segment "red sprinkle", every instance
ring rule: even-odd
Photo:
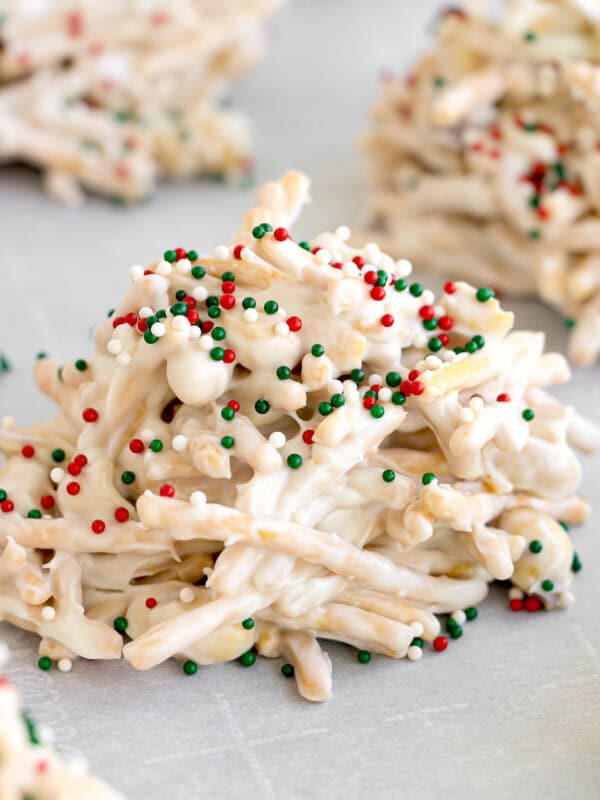
[[[131,452],[138,454],[143,452],[145,448],[144,442],[140,439],[132,439],[129,443],[129,448]]]
[[[412,381],[416,380],[416,378],[420,376],[420,372],[421,371],[414,369],[409,372],[408,377],[409,380]]]
[[[365,409],[369,410],[375,405],[377,401],[376,398],[375,398],[371,396],[367,396],[369,397],[365,397],[363,401],[363,405]]]
[[[224,294],[231,294],[235,292],[236,287],[234,281],[225,280],[227,281],[223,281],[221,289]]]
[[[379,384],[374,384],[369,387],[370,391],[372,391],[378,394],[381,389],[381,385]]]
[[[435,314],[435,308],[431,305],[423,305],[419,310],[419,316],[424,320],[430,320],[434,318]]]
[[[243,248],[244,250],[244,245],[239,244],[241,245],[236,245],[233,251],[233,254],[234,258],[239,259],[237,260],[241,259],[241,255]]]
[[[378,276],[376,272],[372,270],[370,270],[363,274],[363,278],[366,283],[370,285],[375,285],[378,280]]]
[[[511,398],[509,394],[505,393],[501,393],[496,397],[497,402],[510,402]]]
[[[148,609],[152,609],[156,607],[157,605],[157,601],[154,597],[150,597],[146,599],[145,604]]]
[[[80,464],[75,461],[68,464],[67,470],[70,475],[74,477],[78,476],[81,472],[82,468]]]
[[[147,329],[147,318],[143,318],[138,320],[137,326],[138,330],[142,333],[144,333]]]
[[[385,289],[380,286],[374,286],[371,290],[370,294],[371,298],[377,301],[381,301],[385,298],[386,294]]]
[[[33,446],[29,445],[25,445],[22,449],[22,453],[23,457],[28,458],[32,458],[35,454],[35,450]]]
[[[453,325],[453,318],[449,316],[445,315],[440,317],[438,321],[438,327],[444,331],[448,331],[452,329]]]
[[[187,314],[187,318],[191,325],[195,325],[199,320],[200,318],[199,313],[195,309],[191,309]]]
[[[236,353],[232,350],[230,349],[225,349],[224,353],[223,358],[224,363],[233,363],[236,357]]]
[[[411,385],[411,393],[418,396],[422,394],[425,390],[424,384],[420,381],[414,381]]]
[[[175,494],[175,490],[173,486],[169,484],[165,484],[160,487],[160,496],[167,497],[173,497]]]
[[[310,429],[308,429],[303,432],[302,437],[303,442],[307,444],[313,444],[314,430]]]
[[[287,319],[287,324],[291,332],[299,332],[302,328],[302,320],[296,316],[292,316]]]
[[[102,534],[106,528],[106,524],[101,519],[95,519],[91,524],[91,528],[94,534]]]
[[[525,601],[525,608],[528,612],[532,613],[537,612],[542,609],[542,602],[538,597],[534,596],[529,596]]]
[[[231,400],[227,403],[228,407],[229,407],[233,409],[236,413],[238,413],[240,409],[240,405],[238,401],[234,400]]]
[[[343,263],[341,262],[333,262],[330,266],[336,269],[337,269],[341,270],[343,267]]]
[[[9,513],[13,511],[14,509],[14,502],[8,499],[6,499],[0,503],[0,507],[4,513]]]
[[[447,648],[448,644],[448,639],[443,636],[439,636],[434,639],[433,644],[434,649],[438,652],[442,652]]]
[[[449,338],[448,334],[444,333],[440,333],[438,337],[440,340],[443,346],[447,346],[449,343]]]
[[[352,260],[354,264],[356,264],[359,269],[363,268],[366,262],[362,256],[356,255]]]
[[[73,459],[74,463],[78,464],[81,468],[85,467],[88,463],[88,461],[87,457],[83,454],[78,454]]]
[[[290,238],[289,233],[286,228],[280,227],[275,229],[274,233],[274,237],[277,241],[282,242]]]
[[[403,380],[405,381],[402,381],[399,387],[399,391],[408,396],[411,394],[412,390],[412,382],[408,380]]]
[[[120,317],[116,317],[113,321],[112,326],[115,329],[121,325],[126,324],[126,320],[124,316],[118,316]]]
[[[79,494],[81,490],[80,484],[76,482],[71,482],[67,484],[66,489],[69,495],[75,496]]]
[[[453,281],[449,281],[445,283],[444,288],[444,292],[448,294],[453,294],[457,291],[457,287],[455,283]]]
[[[86,408],[83,413],[82,416],[85,421],[89,423],[93,423],[97,421],[99,416],[98,412],[92,408]]]
[[[522,610],[524,605],[523,600],[518,598],[515,598],[510,600],[510,607],[512,611],[517,612]]]
[[[54,497],[50,495],[46,495],[41,498],[40,503],[42,507],[46,510],[50,509],[54,506],[55,502]]]
[[[220,297],[219,303],[220,302],[221,307],[227,310],[230,310],[234,308],[236,304],[236,298],[231,294],[225,294]]]
[[[175,252],[177,260],[181,260],[182,259],[187,258],[187,253],[186,249],[179,247],[175,249]]]
[[[386,314],[381,317],[380,323],[381,321],[382,326],[386,327],[390,327],[393,326],[394,322],[394,317],[390,314]]]
[[[117,522],[122,523],[126,523],[129,519],[129,512],[127,508],[123,507],[119,507],[114,511],[114,516]]]

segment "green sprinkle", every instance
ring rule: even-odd
[[[256,302],[254,298],[251,297],[247,297],[243,299],[242,304],[243,308],[246,309],[255,308],[256,306]]]
[[[319,403],[318,408],[319,413],[324,416],[327,416],[332,413],[333,409],[332,403],[325,401]]]
[[[221,411],[221,417],[227,421],[230,421],[234,419],[235,415],[235,413],[234,409],[228,406],[225,406]]]
[[[230,449],[234,446],[235,442],[234,438],[230,436],[226,436],[222,437],[220,441],[222,447],[226,449]]]
[[[569,532],[570,528],[570,526],[564,521],[559,520],[558,522],[565,531],[565,532]]]
[[[476,619],[478,615],[478,609],[475,607],[469,607],[465,609],[465,614],[467,618],[468,621],[472,621]]]
[[[32,509],[28,512],[27,517],[33,519],[41,519],[42,515],[41,513],[42,512],[37,509]]]
[[[187,251],[187,258],[192,262],[197,260],[198,259],[198,255],[197,251],[192,249],[192,250]]]
[[[291,371],[289,367],[285,366],[279,366],[276,371],[277,378],[280,380],[288,380],[291,376]]]
[[[541,235],[541,231],[538,229],[530,229],[527,234],[529,239],[534,240],[535,240],[539,239]]]
[[[231,282],[235,282],[235,275],[232,271],[227,271],[222,274],[221,279],[223,282],[227,281]]]
[[[476,295],[476,299],[480,302],[486,302],[493,298],[495,294],[494,290],[488,287],[482,287],[477,290]]]
[[[532,31],[525,31],[523,35],[523,39],[527,42],[529,43],[533,42],[537,39],[537,35]]]
[[[435,479],[436,481],[436,476],[435,474],[431,472],[427,472],[422,475],[422,483],[423,485],[427,485],[431,484]]]
[[[390,469],[387,469],[382,472],[382,478],[384,482],[389,483],[393,482],[395,479],[396,475],[394,471]]]
[[[303,462],[302,456],[298,454],[292,453],[287,458],[287,462],[288,466],[292,469],[297,469],[301,467]]]
[[[176,254],[174,250],[168,250],[164,252],[163,256],[164,260],[170,263],[171,263],[175,262],[177,258]]]
[[[357,654],[357,658],[358,662],[362,664],[368,664],[371,660],[371,652],[364,650],[360,650]]]
[[[302,241],[298,243],[300,247],[308,251],[310,251],[310,243],[306,241]]]
[[[458,355],[465,352],[465,348],[458,346],[453,348],[453,352]]]
[[[321,357],[324,353],[324,347],[320,344],[313,344],[311,348],[311,352],[314,357]]]
[[[254,407],[257,413],[263,415],[268,413],[270,409],[270,405],[268,401],[264,399],[260,399],[255,402]]]
[[[463,634],[463,629],[460,625],[456,624],[457,625],[453,626],[449,629],[449,633],[452,639],[456,639],[460,638]]]
[[[571,565],[571,569],[573,573],[578,573],[582,568],[582,562],[581,562],[577,553],[574,553]]]
[[[201,266],[194,266],[191,271],[191,273],[192,277],[198,280],[202,279],[205,276],[206,272],[205,268]]]
[[[63,368],[61,365],[57,370],[57,376],[60,382],[63,382]]]
[[[437,352],[442,349],[443,345],[439,337],[433,337],[429,340],[428,345],[429,349],[433,352]]]
[[[345,405],[345,400],[344,395],[340,393],[335,393],[331,398],[331,403],[336,409]]]
[[[182,289],[176,292],[175,296],[178,301],[182,301],[187,295],[186,291]]]
[[[158,337],[157,337],[153,334],[152,334],[151,330],[146,330],[144,333],[144,341],[149,344],[153,344],[157,342],[158,341]]]
[[[420,637],[414,637],[411,642],[411,646],[415,646],[419,647],[423,650],[424,644],[424,640]]]
[[[264,236],[266,232],[263,225],[262,224],[257,226],[252,229],[252,234],[255,239],[262,239]]]
[[[127,470],[122,473],[121,478],[122,483],[126,485],[130,485],[134,483],[136,479],[135,473],[131,471]]]
[[[384,407],[379,404],[375,404],[370,410],[371,416],[377,419],[383,418],[385,412]]]
[[[7,499],[8,495],[5,489],[0,489],[0,502],[2,502]]]
[[[156,312],[154,316],[156,320],[157,321],[158,321],[167,317],[167,312],[163,309],[161,309]]]
[[[212,319],[216,319],[220,317],[221,313],[221,309],[217,306],[212,306],[207,309],[207,312],[208,316]]]
[[[198,667],[197,663],[191,660],[189,660],[183,663],[183,671],[186,675],[191,676],[195,675],[198,671]]]
[[[52,663],[51,659],[46,656],[42,656],[38,661],[38,665],[39,669],[43,671],[47,671],[51,669]]]
[[[217,326],[211,331],[211,335],[214,340],[219,341],[223,340],[226,336],[226,332],[224,328]]]
[[[429,331],[434,331],[438,324],[436,319],[431,319],[429,320],[422,320],[422,324],[425,329]]]
[[[266,301],[263,307],[265,313],[269,315],[275,314],[279,310],[279,306],[277,302],[273,300],[268,300],[270,301]]]
[[[469,353],[474,353],[479,349],[476,343],[472,340],[469,341],[465,343],[465,350]]]
[[[549,579],[545,579],[542,583],[541,586],[543,590],[549,592],[553,590],[554,589],[554,585],[553,581]]]
[[[222,361],[224,356],[224,349],[220,347],[215,347],[210,350],[210,358],[215,361]]]
[[[568,329],[572,329],[576,326],[577,322],[576,319],[572,318],[566,318],[565,320],[565,324]]]
[[[527,421],[531,421],[534,419],[535,415],[534,411],[528,408],[523,410],[522,415],[523,419]]]
[[[113,622],[113,626],[116,631],[120,633],[124,633],[128,626],[128,620],[124,617],[121,616],[116,618]]]
[[[205,302],[207,307],[216,306],[220,305],[219,304],[219,299],[217,296],[211,295],[206,298]]]
[[[48,357],[47,353],[43,352],[39,352],[36,356],[36,360],[44,360],[48,358]],[[111,313],[109,312],[108,316],[110,317]],[[114,314],[114,308],[112,311],[113,311]]]
[[[254,651],[250,650],[240,656],[239,660],[242,666],[246,667],[250,667],[254,665],[256,661],[256,655]]]
[[[365,373],[359,368],[354,368],[350,373],[350,379],[357,384],[359,384],[363,381],[365,377]]]
[[[458,626],[459,626],[459,624],[456,620],[451,617],[449,617],[446,622],[446,630],[450,631],[451,630]]]
[[[155,439],[151,441],[149,446],[151,450],[155,453],[162,451],[163,447],[163,442],[159,439]]]
[[[31,717],[24,711],[22,713],[22,718],[27,730],[29,741],[32,745],[40,745],[41,741],[39,737],[35,723]]]
[[[287,678],[292,678],[294,675],[294,668],[291,664],[287,663],[286,663],[282,665],[281,670],[282,675]]]
[[[52,451],[51,456],[54,462],[59,463],[64,462],[66,455],[64,450],[60,448],[57,448]]]
[[[78,371],[83,372],[87,370],[88,368],[88,363],[83,359],[79,359],[75,361],[75,367]]]
[[[538,540],[532,540],[529,545],[529,551],[535,554],[539,554],[542,551],[543,547],[542,543]]]
[[[414,283],[410,285],[409,290],[411,294],[415,297],[420,297],[424,291],[422,285],[418,283]]]
[[[177,302],[170,307],[170,311],[173,316],[187,315],[189,311],[189,307],[187,303],[181,302]]]
[[[478,349],[482,349],[485,345],[485,339],[482,335],[478,334],[474,335],[476,336],[473,336],[471,341],[476,345]]]
[[[394,284],[394,287],[396,291],[404,291],[407,287],[407,281],[401,278],[397,280],[396,280]]]
[[[255,625],[254,619],[250,618],[246,618],[248,619],[243,620],[242,625],[244,629],[249,630],[253,629]]]
[[[396,387],[400,385],[402,379],[399,373],[395,371],[392,371],[387,373],[385,380],[386,380],[386,384],[390,387]]]
[[[392,403],[396,405],[403,405],[406,401],[406,397],[404,393],[399,391],[397,391],[392,393]]]

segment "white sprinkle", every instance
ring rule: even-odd
[[[195,325],[192,325],[190,329],[190,338],[193,339],[199,339],[201,335],[201,331],[199,327]]]
[[[118,355],[116,359],[119,364],[120,365],[125,366],[129,365],[131,361],[131,357],[128,353],[124,352],[123,352]]]
[[[147,306],[143,306],[145,307],[141,307],[138,313],[138,317],[142,319],[144,319],[148,317],[153,315],[153,309]]]
[[[199,341],[200,347],[203,350],[207,352],[212,349],[214,342],[210,336],[206,335],[201,337]]]
[[[177,331],[181,332],[186,331],[189,333],[190,323],[186,316],[178,315],[172,319],[172,327]]]
[[[465,612],[462,610],[456,610],[451,614],[451,618],[456,621],[459,625],[463,625],[467,619]]]
[[[218,245],[213,251],[213,255],[216,260],[225,260],[229,259],[230,255],[230,248],[225,245]]]
[[[189,274],[191,271],[191,262],[186,258],[177,261],[176,265],[177,271],[181,274]]]
[[[476,396],[469,400],[469,406],[473,412],[477,413],[482,411],[484,407],[484,400],[480,397]]]
[[[279,307],[276,313],[276,316],[281,316],[287,318],[288,315],[286,309],[282,307]]]
[[[172,440],[172,449],[178,452],[182,452],[186,450],[188,445],[188,437],[181,434],[177,434]]]
[[[411,274],[413,268],[412,264],[409,260],[405,259],[400,259],[395,262],[395,268],[396,274],[400,277],[406,277]]]
[[[374,264],[378,262],[381,252],[379,247],[376,243],[370,242],[365,246],[364,251],[364,255],[366,260]]]
[[[414,636],[420,637],[423,634],[424,630],[423,624],[417,621],[415,621],[410,624],[410,627],[413,632]]]
[[[193,492],[190,497],[190,503],[195,507],[201,507],[205,505],[207,501],[206,496],[204,492],[198,490]]]
[[[425,359],[427,369],[436,369],[444,365],[439,357],[433,354],[428,354]]]
[[[460,422],[468,424],[474,421],[475,416],[474,412],[469,408],[461,408],[458,415]]]
[[[41,613],[42,618],[46,621],[51,621],[55,619],[56,613],[54,608],[50,606],[43,606]]]
[[[116,339],[111,339],[107,344],[107,350],[110,354],[114,355],[118,355],[122,350],[123,346],[120,340]]]
[[[141,279],[144,275],[144,268],[139,265],[132,265],[129,270],[129,275],[132,281],[132,282],[136,282]]]
[[[192,295],[194,299],[201,302],[205,300],[208,295],[208,292],[206,288],[202,286],[196,286],[192,292]]]
[[[242,260],[247,262],[251,262],[256,260],[255,253],[248,247],[243,247],[240,254]]]
[[[73,665],[71,660],[68,658],[63,658],[58,661],[58,667],[59,671],[63,673],[67,673],[71,671]]]
[[[343,264],[342,268],[342,272],[345,277],[353,278],[358,276],[360,272],[358,267],[353,261],[348,261]]]
[[[430,290],[424,290],[420,298],[420,302],[424,305],[432,305],[434,301],[435,297],[434,293]]]
[[[254,308],[249,308],[243,311],[243,316],[245,321],[252,323],[256,322],[258,318],[258,311]]]
[[[185,587],[180,590],[179,597],[182,603],[192,603],[195,599],[195,594],[194,590],[190,587]]]
[[[509,600],[518,599],[523,599],[524,595],[523,591],[516,587],[511,587],[508,593]]]
[[[336,236],[343,241],[347,241],[351,236],[351,232],[349,228],[344,225],[340,225],[335,230],[335,236]]]
[[[407,654],[409,661],[417,661],[422,658],[423,652],[421,648],[417,645],[413,645],[408,648]]]
[[[377,266],[393,274],[395,268],[394,261],[390,256],[384,253],[380,253],[376,265]]]
[[[166,328],[164,324],[160,322],[157,322],[152,325],[151,329],[151,333],[158,338],[160,338],[166,334]]]
[[[162,260],[156,267],[154,271],[160,275],[166,276],[170,275],[172,271],[172,267],[169,262]]]
[[[274,326],[274,330],[277,336],[286,336],[290,333],[289,328],[286,322],[279,322]]]
[[[329,264],[331,260],[331,255],[330,251],[322,247],[315,255],[316,259],[319,264]]]
[[[444,350],[442,353],[442,357],[443,361],[447,362],[451,362],[454,361],[457,356],[458,355],[451,350]]]
[[[269,443],[278,450],[286,444],[286,438],[282,432],[276,431],[269,436]]]
[[[382,376],[378,374],[374,373],[375,374],[371,374],[368,378],[368,381],[369,385],[380,384],[382,383]]]
[[[390,402],[392,395],[392,390],[387,387],[383,387],[378,394],[380,402]]]
[[[56,484],[58,484],[64,479],[65,475],[65,470],[59,467],[56,467],[51,470],[50,475],[51,480]]]

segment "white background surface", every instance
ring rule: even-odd
[[[147,673],[136,673],[124,663],[77,663],[71,675],[39,672],[34,637],[0,626],[15,654],[10,669],[38,721],[53,724],[61,750],[69,755],[86,754],[95,770],[132,798],[180,800],[199,797],[324,798],[485,798],[587,799],[600,797],[600,626],[596,589],[600,581],[597,511],[585,528],[572,533],[585,567],[575,581],[577,603],[568,612],[511,614],[504,589],[493,590],[477,621],[466,625],[464,636],[441,655],[428,650],[420,663],[397,662],[376,656],[368,667],[357,664],[353,650],[331,645],[336,693],[330,704],[314,706],[298,698],[293,684],[279,675],[279,664],[262,660],[251,670],[234,664],[204,669],[189,679],[174,661]],[[0,348],[14,361],[14,373],[0,379],[0,411],[28,424],[47,417],[53,410],[34,388],[29,372],[35,353],[43,349],[61,360],[91,354],[88,330],[124,292],[129,264],[150,261],[168,247],[181,245],[207,251],[230,236],[253,193],[209,184],[164,186],[153,204],[129,211],[92,199],[81,212],[66,211],[43,198],[35,175],[21,170],[0,171]],[[339,223],[358,224],[365,207],[363,167],[354,145],[375,95],[377,71],[388,65],[399,71],[424,46],[424,30],[438,4],[429,0],[295,0],[275,19],[270,54],[254,75],[235,91],[236,104],[254,117],[259,180],[270,179],[291,165],[312,174],[314,202],[294,231],[300,239]],[[558,394],[600,422],[600,367],[575,376]],[[556,315],[534,303],[517,305],[519,326],[546,329],[551,347],[564,350],[565,330]],[[587,459],[583,493],[591,501],[598,492],[599,459]]]

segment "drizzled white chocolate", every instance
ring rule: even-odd
[[[249,138],[245,119],[220,107],[224,86],[247,72],[263,53],[264,23],[277,5],[277,0],[95,0],[74,3],[69,0],[4,0],[0,13],[0,162],[23,161],[43,169],[45,189],[62,201],[73,205],[83,200],[82,188],[128,203],[143,201],[154,189],[158,176],[187,177],[201,173],[222,174],[234,179],[248,171]]]
[[[364,142],[374,188],[370,204],[371,221],[382,227],[382,240],[391,251],[406,256],[421,266],[522,294],[535,294],[560,311],[575,326],[570,339],[570,355],[577,364],[591,366],[600,352],[600,20],[597,3],[574,0],[507,0],[501,20],[492,21],[487,2],[479,1],[448,9],[438,25],[435,47],[415,65],[405,80],[386,79],[372,114],[373,129]]]
[[[511,331],[513,317],[491,296],[464,283],[448,284],[442,298],[408,281],[411,267],[405,260],[396,262],[371,243],[359,251],[348,245],[348,229],[323,234],[301,247],[286,232],[309,195],[307,178],[290,172],[277,183],[264,186],[231,244],[189,261],[184,250],[166,252],[166,260],[130,269],[132,284],[113,316],[96,326],[94,358],[86,365],[37,362],[37,383],[60,407],[56,420],[24,430],[8,419],[0,436],[7,461],[0,474],[6,498],[0,512],[0,617],[41,635],[40,652],[53,658],[124,658],[140,670],[174,657],[206,665],[240,657],[252,648],[269,657],[283,656],[293,665],[300,693],[310,700],[326,700],[332,692],[331,664],[317,640],[334,639],[396,658],[418,658],[413,639],[435,640],[441,627],[435,614],[457,612],[483,600],[489,581],[510,579],[524,592],[537,594],[548,609],[570,602],[571,542],[554,518],[581,524],[588,507],[576,494],[581,470],[570,446],[589,451],[600,445],[600,432],[545,392],[548,386],[569,379],[564,358],[543,352],[543,334]],[[112,626],[127,620],[128,645]],[[536,554],[527,546],[535,539],[543,544]]]
[[[20,697],[16,687],[0,673],[0,797],[4,800],[22,800],[29,797],[39,800],[118,800],[121,796],[99,780],[87,774],[83,765],[77,762],[64,760],[46,743],[30,717],[22,709]],[[5,646],[0,642],[0,669],[7,655]]]

